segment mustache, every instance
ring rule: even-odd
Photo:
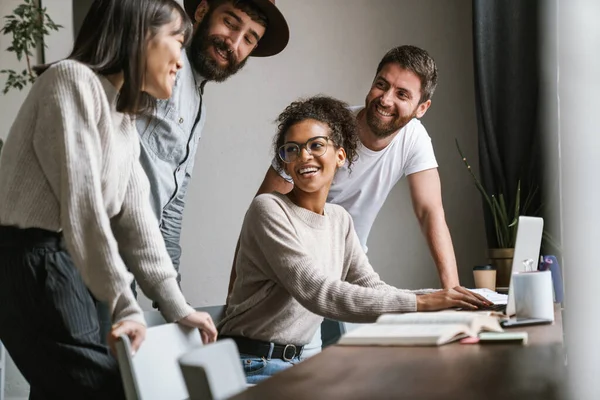
[[[238,60],[232,49],[225,42],[222,38],[216,36],[212,36],[209,38],[215,48],[226,54],[227,62],[228,60],[229,65],[234,66],[238,64]]]

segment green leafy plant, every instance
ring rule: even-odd
[[[471,175],[477,188],[482,195],[488,207],[493,218],[495,230],[496,242],[497,247],[502,248],[513,248],[516,242],[517,224],[520,215],[539,215],[540,210],[531,211],[532,202],[538,191],[537,185],[528,193],[523,202],[521,202],[521,180],[518,181],[515,196],[513,209],[509,209],[505,197],[503,193],[491,194],[487,192],[475,174],[459,146],[458,140],[455,140],[456,146],[464,164]]]
[[[0,29],[0,33],[5,35],[12,34],[12,43],[6,50],[6,51],[15,53],[17,60],[20,61],[25,58],[26,64],[26,68],[20,72],[6,69],[0,70],[0,73],[8,76],[3,91],[4,95],[12,89],[17,89],[22,90],[27,84],[35,81],[36,76],[32,69],[31,58],[33,55],[32,51],[36,50],[40,46],[45,46],[43,39],[52,30],[57,31],[63,26],[55,24],[47,13],[46,8],[42,8],[39,4],[37,0],[24,0],[23,4],[14,9],[12,15],[5,16],[5,25]]]

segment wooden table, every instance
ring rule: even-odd
[[[556,309],[555,324],[515,328],[519,331],[527,331],[529,335],[529,345],[503,344],[464,345],[455,343],[439,347],[355,347],[333,346],[327,348],[321,353],[255,386],[233,398],[237,400],[256,399],[483,399],[513,400],[524,399],[566,400],[564,392],[566,367],[562,341],[562,323],[560,310]]]

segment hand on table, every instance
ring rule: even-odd
[[[189,327],[198,328],[200,331],[203,343],[205,344],[210,343],[216,341],[217,335],[217,330],[213,321],[209,313],[197,311],[183,318],[177,322]]]
[[[460,286],[457,286],[451,289],[443,289],[430,294],[418,295],[417,298],[417,311],[432,311],[445,309],[449,308],[458,307],[468,310],[475,310],[492,305],[493,303],[478,294],[472,292],[465,288]]]

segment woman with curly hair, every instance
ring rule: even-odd
[[[309,343],[324,317],[343,321],[360,323],[373,322],[383,313],[417,311],[416,294],[429,292],[402,290],[385,284],[369,263],[356,234],[351,217],[341,206],[325,202],[337,169],[347,163],[351,169],[359,143],[355,117],[343,102],[327,97],[314,97],[293,103],[278,117],[278,132],[274,141],[274,149],[279,158],[279,167],[292,177],[294,186],[289,194],[272,193],[259,195],[252,202],[243,222],[235,267],[237,275],[225,317],[219,324],[220,338],[232,337],[238,347],[248,382],[254,384],[302,360],[302,347]]]

